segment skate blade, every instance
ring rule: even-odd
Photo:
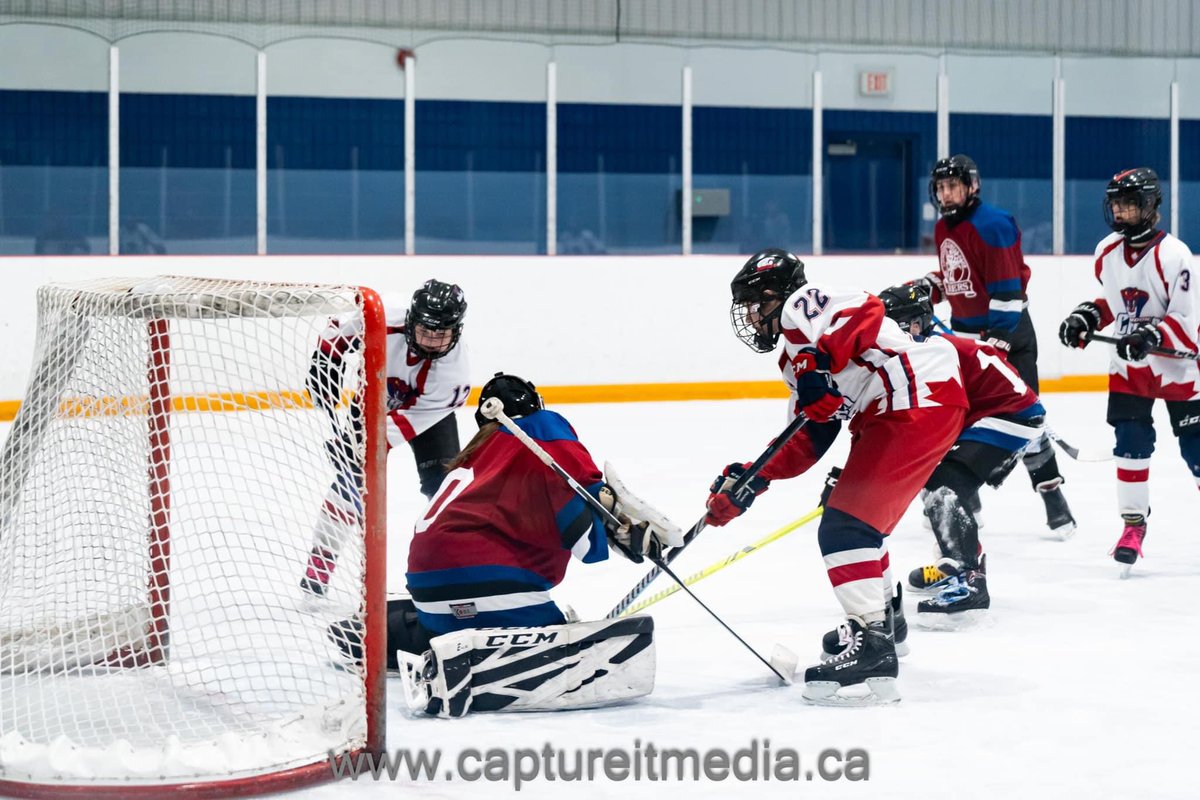
[[[1120,567],[1119,572],[1119,579],[1125,580],[1130,577],[1133,564],[1131,563],[1127,564],[1118,562]]]
[[[780,644],[776,644],[769,660],[770,665],[778,672],[784,683],[789,685],[793,683],[799,660],[797,654]]]
[[[1051,529],[1051,533],[1057,537],[1061,541],[1067,541],[1073,538],[1077,530],[1077,526],[1075,522],[1071,522],[1059,527]]]
[[[922,612],[918,611],[917,615],[909,618],[919,629],[935,631],[952,631],[968,629],[983,626],[989,618],[988,609],[974,609],[952,613]]]
[[[905,591],[907,594],[916,595],[924,597],[935,596],[940,590],[941,586],[936,590],[933,588],[936,584],[923,588],[905,584]]]
[[[815,705],[838,707],[857,707],[881,705],[896,703],[901,699],[896,684],[896,679],[889,677],[868,678],[861,684],[845,687],[834,681],[820,681],[806,682],[802,696],[804,700]]]

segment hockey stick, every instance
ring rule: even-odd
[[[683,583],[690,586],[742,559],[800,527],[817,518],[823,513],[823,507],[818,508],[782,527],[753,543],[744,547],[721,560],[685,578]],[[681,589],[677,586],[672,586],[642,600],[624,611],[620,616],[628,616],[639,612],[678,592]]]
[[[769,446],[734,483],[729,493],[739,497],[746,489],[747,485],[792,436],[806,424],[807,420],[803,414],[798,414]],[[656,565],[606,615],[606,619],[615,619],[621,615],[663,571]],[[667,553],[663,561],[667,564],[671,563],[699,534],[706,526],[706,512],[684,536],[683,544]]]
[[[1161,347],[1155,347],[1149,352],[1152,354],[1187,360],[1200,361],[1200,354],[1194,352]],[[1088,340],[1117,345],[1122,339],[1093,333],[1088,335]]]
[[[575,494],[601,516],[607,526],[618,528],[622,526],[621,522],[592,495],[564,470],[547,452],[504,413],[502,401],[495,397],[486,399],[479,408],[484,417],[497,421],[554,472],[565,481]],[[792,684],[799,657],[781,645],[776,646],[769,661],[761,655],[694,594],[668,566],[664,559],[652,559],[658,568],[670,577],[740,643],[765,665],[785,684]]]
[[[1075,460],[1083,462],[1099,462],[1112,460],[1113,456],[1111,452],[1101,452],[1091,451],[1085,452],[1071,445],[1063,439],[1053,430],[1046,426],[1044,429],[1046,435],[1067,454]]]

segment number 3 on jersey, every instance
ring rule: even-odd
[[[460,467],[448,473],[443,480],[439,489],[430,502],[425,512],[417,521],[415,527],[415,533],[422,533],[430,527],[444,508],[450,503],[468,486],[473,482],[474,474],[472,468]]]

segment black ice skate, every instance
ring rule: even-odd
[[[917,625],[922,628],[938,630],[955,630],[978,623],[990,606],[990,597],[987,589],[985,572],[981,569],[967,569],[950,576],[936,595],[918,604]]]
[[[1116,562],[1122,565],[1120,573],[1120,578],[1124,579],[1128,577],[1132,566],[1142,554],[1142,543],[1147,531],[1145,517],[1140,514],[1122,514],[1125,524],[1122,535],[1110,553]]]
[[[1045,505],[1047,516],[1047,527],[1062,540],[1067,540],[1073,535],[1077,527],[1066,500],[1061,490],[1062,478],[1058,477],[1037,485],[1036,489],[1041,496]]]
[[[886,621],[892,634],[897,656],[902,657],[909,655],[910,649],[906,642],[908,630],[908,624],[904,614],[902,598],[902,585],[897,583],[895,593],[888,606]],[[827,661],[841,653],[852,641],[848,625],[844,623],[837,628],[823,635],[821,661]]]
[[[805,700],[818,705],[843,706],[873,705],[897,702],[900,698],[896,685],[899,664],[887,620],[867,623],[852,615],[845,624],[848,643],[841,653],[829,660],[806,669],[803,696]],[[842,692],[849,687],[859,687],[865,691]]]
[[[923,595],[933,594],[937,591],[934,587],[940,585],[950,576],[941,570],[938,565],[934,564],[916,568],[909,573],[908,580],[908,588],[912,593]]]

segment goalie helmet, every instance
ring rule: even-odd
[[[979,170],[973,159],[963,154],[958,154],[937,161],[931,172],[928,187],[929,198],[933,205],[949,223],[957,222],[978,204],[981,182]],[[967,197],[963,204],[954,206],[944,206],[938,198],[937,189],[938,180],[957,179],[967,188]]]
[[[886,288],[878,295],[884,305],[886,315],[899,324],[906,333],[926,337],[932,334],[934,311],[929,287],[919,284],[913,283]]]
[[[431,279],[414,292],[410,306],[405,318],[405,335],[408,346],[412,352],[422,358],[435,359],[445,356],[456,346],[460,338],[467,306],[464,293],[459,286]],[[452,331],[449,342],[435,350],[419,344],[416,329],[418,325],[429,331]]]
[[[1111,229],[1123,235],[1126,241],[1136,245],[1146,241],[1152,236],[1159,217],[1159,208],[1162,202],[1161,184],[1155,170],[1143,167],[1126,170],[1113,176],[1107,185],[1103,205],[1105,220]],[[1119,200],[1136,205],[1140,212],[1136,221],[1117,221],[1112,209],[1113,202]]]
[[[513,419],[531,414],[544,408],[544,401],[532,383],[514,375],[497,372],[482,388],[479,399],[479,408],[488,399],[495,397],[502,402],[504,414]],[[477,407],[475,414],[477,424],[480,428],[489,421]]]
[[[790,252],[777,248],[767,248],[750,257],[731,282],[732,304],[729,314],[736,337],[756,352],[765,353],[775,349],[780,333],[780,322],[784,300],[795,291],[807,283],[803,262]]]

